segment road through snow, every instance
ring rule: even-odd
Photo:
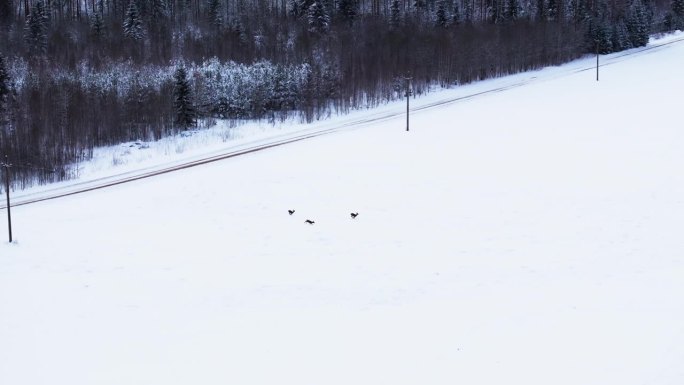
[[[381,122],[405,114],[402,103],[394,103],[388,108],[378,108],[379,112],[370,111],[362,114],[352,113],[348,116],[320,122],[286,134],[273,134],[266,138],[228,146],[218,151],[197,155],[167,163],[94,179],[76,180],[57,184],[53,187],[46,187],[14,192],[11,204],[17,206],[68,196],[150,177],[259,151],[345,130],[356,129]],[[551,67],[543,71],[530,72],[482,82],[452,90],[438,91],[428,97],[414,99],[411,111],[416,113],[494,93],[505,91],[537,82],[553,80],[557,78],[596,69],[592,58],[585,58],[557,67]],[[684,39],[676,35],[654,42],[645,47],[603,56],[599,67],[612,65],[637,56],[656,52],[673,44],[680,44]],[[6,209],[6,203],[0,203],[0,209]]]

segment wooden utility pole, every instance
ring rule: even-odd
[[[405,76],[406,84],[406,131],[409,131],[409,102],[411,93],[410,90],[410,82],[412,78],[407,76],[406,78]]]
[[[598,83],[599,79],[599,42],[597,38],[596,49],[596,80]]]
[[[12,241],[12,229],[11,222],[10,199],[10,174],[9,176],[10,169],[10,165],[7,160],[7,156],[5,156],[5,162],[1,165],[4,167],[5,181],[5,188],[7,207],[6,205],[8,221],[9,243],[13,242]]]

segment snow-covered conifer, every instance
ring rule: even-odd
[[[192,104],[191,91],[186,69],[183,65],[179,65],[176,70],[174,76],[175,83],[174,92],[174,108],[176,116],[176,123],[185,129],[195,125],[195,111]]]
[[[143,38],[143,33],[141,17],[135,0],[131,0],[129,4],[123,26],[124,35],[134,40],[139,40]]]
[[[451,23],[455,25],[457,25],[461,23],[462,19],[461,9],[459,5],[459,0],[453,0],[452,8]]]
[[[448,17],[447,12],[446,5],[444,0],[439,0],[437,3],[437,7],[435,15],[435,20],[436,26],[443,28],[449,27],[448,26]]]
[[[223,23],[221,4],[218,0],[208,0],[207,9],[208,7],[208,20],[210,24],[216,27],[220,28]]]
[[[547,14],[548,20],[553,21],[557,21],[559,16],[559,4],[557,0],[548,0],[547,7]]]
[[[168,17],[169,13],[169,5],[167,0],[152,0],[151,19],[152,23],[158,23],[160,18],[164,18]]]
[[[92,13],[90,24],[92,31],[95,36],[101,36],[104,32],[105,26],[103,17],[101,13],[102,12],[96,11]]]
[[[617,51],[632,48],[632,44],[626,27],[624,22],[620,21],[613,24],[612,36],[611,38],[613,49]]]
[[[339,0],[338,5],[338,11],[341,18],[348,23],[351,24],[356,16],[357,12],[357,0]]]
[[[546,1],[544,0],[537,0],[536,7],[536,18],[538,22],[542,22],[546,21],[547,17],[547,8]]]
[[[395,30],[399,28],[401,21],[401,16],[400,5],[399,0],[393,0],[391,4],[390,11],[389,26],[391,30]]]
[[[4,57],[0,53],[0,125],[2,125],[6,120],[7,104],[10,92],[10,80],[8,72]]]
[[[507,0],[505,14],[505,19],[510,22],[517,20],[520,14],[520,5],[519,0]]]
[[[639,47],[644,46],[648,43],[649,35],[649,23],[645,8],[641,0],[634,0],[630,6],[626,24],[630,42],[633,47]]]
[[[27,19],[25,29],[25,40],[32,54],[37,55],[45,54],[47,50],[47,23],[48,19],[45,10],[43,2],[39,0],[32,8],[28,18]]]
[[[672,0],[672,6],[671,4],[672,11],[674,15],[680,18],[684,18],[684,0]]]
[[[309,31],[314,33],[323,34],[327,33],[329,29],[330,19],[329,15],[326,12],[321,1],[316,0],[309,8],[308,13],[308,21]]]

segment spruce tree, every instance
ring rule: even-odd
[[[459,4],[459,0],[455,0],[453,1],[452,10],[452,15],[451,20],[452,24],[456,25],[460,24],[462,18],[461,11]]]
[[[330,20],[329,17],[320,1],[316,1],[309,7],[308,14],[308,22],[309,28],[307,29],[311,32],[319,34],[324,34],[328,32]]]
[[[5,61],[4,57],[0,53],[0,125],[4,124],[7,120],[8,101],[10,93],[10,80]]]
[[[131,0],[127,9],[123,27],[124,34],[125,36],[137,41],[143,38],[143,34],[141,17],[135,0]]]
[[[680,18],[684,18],[684,0],[672,0],[672,6],[671,4],[672,11],[674,15]]]
[[[671,13],[667,14],[665,22],[666,26],[671,29],[684,29],[684,0],[672,0],[671,7]]]
[[[504,17],[501,6],[504,1],[505,0],[492,0],[490,10],[490,22],[494,24],[498,24],[504,20]]]
[[[587,1],[585,0],[570,0],[570,14],[572,19],[575,24],[587,23],[590,18]]]
[[[168,17],[169,13],[169,6],[166,0],[152,0],[151,19],[152,24],[159,23],[160,19]]]
[[[299,6],[299,0],[289,0],[288,3],[288,11],[290,15],[296,18],[298,18],[302,15],[301,10]]]
[[[588,34],[589,36],[587,40],[588,46],[587,48],[589,52],[595,52],[598,44],[598,49],[600,54],[606,54],[614,52],[612,41],[612,30],[608,26],[606,20],[593,19],[589,27]]]
[[[234,23],[231,28],[231,30],[234,36],[236,36],[240,45],[245,46],[248,44],[249,40],[246,29],[243,24],[241,18],[238,18]]]
[[[505,15],[505,19],[510,22],[517,20],[519,16],[520,12],[520,6],[518,0],[507,0]]]
[[[179,65],[174,74],[175,83],[174,94],[174,108],[176,116],[176,123],[184,129],[195,125],[195,111],[192,105],[191,92],[190,85],[187,76],[187,71],[183,65]]]
[[[463,18],[466,24],[472,24],[474,20],[474,14],[473,3],[470,1],[466,0],[464,6],[464,14]]]
[[[439,0],[437,4],[436,16],[436,20],[435,21],[437,26],[443,28],[447,28],[448,26],[448,18],[445,1],[443,0]]]
[[[357,4],[356,0],[339,0],[338,5],[338,12],[342,20],[350,24],[352,24],[357,14]]]
[[[626,25],[629,36],[629,40],[632,46],[637,47],[645,46],[648,42],[649,38],[649,25],[645,7],[640,0],[634,0],[630,7]]]
[[[400,7],[399,0],[393,0],[390,7],[390,11],[389,26],[390,30],[395,31],[400,27],[401,19]]]
[[[47,49],[47,21],[48,21],[43,2],[39,0],[39,1],[35,3],[27,19],[25,30],[25,40],[28,46],[30,52],[34,55],[41,55],[46,53]]]
[[[90,24],[93,34],[98,37],[102,36],[105,28],[104,19],[101,13],[102,12],[97,11],[92,14]]]
[[[298,12],[299,17],[308,17],[310,9],[314,3],[316,1],[314,0],[294,0],[297,2],[297,6]]]
[[[629,34],[625,25],[623,21],[621,20],[613,24],[612,37],[612,45],[615,51],[619,51],[627,49],[633,48],[630,39]]]
[[[221,3],[217,0],[208,0],[208,19],[210,24],[218,28],[222,26],[223,22],[222,17]]]
[[[536,18],[538,22],[542,22],[546,21],[547,17],[547,9],[546,5],[545,0],[537,0],[537,11]]]
[[[558,20],[559,14],[559,6],[557,0],[548,0],[547,10],[547,14],[548,20],[553,21],[554,21]]]

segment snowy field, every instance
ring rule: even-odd
[[[402,116],[277,148],[111,188],[12,209],[15,243],[0,243],[0,385],[261,384],[369,384],[684,385],[684,132],[682,128],[684,41],[617,61],[603,69],[598,83],[592,71],[574,72],[591,58],[551,70],[553,75],[516,88],[414,113],[408,134]],[[519,76],[539,78],[543,71]],[[7,234],[3,218],[0,236]]]

